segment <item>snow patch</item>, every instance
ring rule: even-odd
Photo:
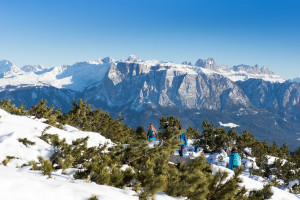
[[[233,123],[225,123],[219,122],[220,126],[232,128],[234,128],[241,126]]]

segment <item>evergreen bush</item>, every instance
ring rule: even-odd
[[[36,143],[29,140],[26,138],[18,138],[18,141],[23,144],[27,147],[32,145],[36,145],[34,144]]]

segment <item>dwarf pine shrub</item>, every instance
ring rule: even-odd
[[[6,157],[2,162],[2,163],[5,167],[12,159],[15,159],[15,157],[13,156],[6,156]]]
[[[26,138],[18,138],[18,141],[27,147],[32,145],[36,145],[34,144],[36,143],[29,140]]]
[[[51,178],[51,174],[54,170],[53,166],[50,160],[44,160],[43,157],[39,156],[38,158],[40,163],[41,163],[41,167],[40,168],[43,174],[44,175],[48,175],[49,178]]]
[[[93,194],[88,200],[99,200],[98,196]]]

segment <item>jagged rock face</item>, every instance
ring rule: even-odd
[[[108,101],[110,106],[117,107],[129,106],[135,110],[139,110],[146,104],[150,104],[155,107],[177,107],[181,109],[201,109],[220,110],[233,105],[247,107],[249,106],[249,99],[237,85],[228,79],[218,74],[213,74],[209,76],[203,74],[190,74],[183,71],[177,71],[167,66],[156,65],[150,67],[142,64],[122,62],[110,67],[107,75],[102,84],[91,90],[86,96],[89,99],[100,99],[103,101]]]
[[[237,72],[241,72],[242,71],[252,74],[259,74],[274,75],[274,73],[270,71],[267,67],[263,66],[261,69],[258,65],[253,66],[243,65],[239,65],[237,66],[233,66],[233,70]]]
[[[210,69],[215,71],[219,69],[219,67],[216,62],[213,58],[208,58],[207,60],[203,60],[201,59],[197,60],[197,63],[196,61],[195,66],[204,67],[202,68]]]
[[[296,111],[300,106],[300,84],[292,82],[287,82],[280,84],[279,83],[275,84],[261,80],[251,79],[244,82],[238,82],[238,83],[245,93],[249,98],[252,104],[259,108],[265,109],[284,118],[291,120],[300,120],[300,113]]]

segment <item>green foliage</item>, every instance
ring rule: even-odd
[[[272,146],[269,147],[268,154],[274,156],[278,157],[279,155],[279,151],[280,151],[277,143],[276,142],[275,140],[272,145]]]
[[[58,122],[59,120],[63,115],[63,113],[61,113],[61,109],[59,107],[59,109],[51,113],[47,119],[48,119],[45,123],[49,124],[50,125],[54,126],[61,129],[64,127],[62,126],[63,124]]]
[[[296,173],[295,168],[295,164],[287,161],[288,162],[283,162],[283,161],[279,159],[278,158],[272,166],[273,170],[272,169],[272,174],[276,175],[276,177],[283,180],[286,185],[288,185],[290,180],[291,181],[296,179],[300,179],[299,173]]]
[[[58,160],[59,166],[63,169],[62,173],[65,174],[65,170],[68,168],[72,167],[74,160],[75,160],[72,155],[68,154],[65,159],[61,157],[60,156]]]
[[[15,106],[15,104],[11,104],[11,100],[9,98],[8,100],[4,99],[2,100],[0,100],[0,108],[12,114],[19,115],[26,115],[27,113],[26,109],[25,111],[25,106],[23,104],[18,107]]]
[[[240,134],[237,138],[236,142],[236,146],[237,146],[239,151],[241,152],[242,151],[247,147],[252,147],[255,141],[255,136],[250,133],[249,131],[245,130],[241,136]]]
[[[44,160],[43,157],[39,156],[38,159],[41,164],[40,170],[41,170],[44,175],[48,175],[49,178],[51,178],[51,174],[54,170],[53,166],[50,160]]]
[[[295,184],[292,188],[292,192],[295,194],[300,194],[300,184]]]
[[[6,157],[2,162],[2,163],[5,167],[12,159],[15,159],[15,157],[13,156],[6,156]]]
[[[209,193],[207,197],[208,200],[215,200],[222,199],[226,200],[235,199],[243,199],[247,198],[245,196],[246,190],[244,187],[240,187],[239,185],[242,181],[239,177],[239,176],[242,172],[243,169],[236,170],[234,176],[227,181],[226,180],[228,176],[228,173],[219,171],[216,174],[213,178],[214,179],[210,182],[209,189]]]
[[[289,155],[289,148],[287,144],[285,142],[281,148],[280,148],[282,155],[281,157],[287,158]]]
[[[26,138],[18,138],[18,141],[23,144],[27,147],[32,145],[36,145],[34,144],[36,143],[29,140]]]
[[[202,147],[204,150],[204,152],[208,152],[210,153],[214,152],[218,152],[222,149],[229,151],[229,149],[231,149],[233,142],[233,138],[229,136],[224,129],[220,127],[216,128],[214,128],[214,124],[211,124],[207,121],[206,121],[202,123],[203,132],[200,136],[200,140],[198,142],[198,146]]]
[[[256,162],[259,167],[263,164],[263,162],[265,159],[265,157],[268,153],[268,143],[264,141],[265,142],[260,142],[256,140],[252,145],[252,152],[254,157],[256,157]]]
[[[290,157],[291,161],[293,161],[295,163],[295,167],[298,168],[300,168],[300,147],[297,148],[299,149],[295,150],[297,151],[291,152],[291,159]]]
[[[140,140],[146,140],[147,138],[147,136],[143,127],[142,126],[138,126],[136,130],[136,134],[137,138],[135,139]]]
[[[115,120],[107,113],[103,112],[100,108],[92,111],[90,104],[89,106],[86,101],[82,101],[80,98],[77,105],[75,99],[73,102],[73,107],[69,113],[65,114],[59,118],[59,122],[63,124],[68,124],[76,127],[82,130],[87,131],[99,132],[100,133],[107,138],[111,139],[114,142],[128,143],[132,142],[133,138],[137,136],[136,131],[123,124],[122,125],[123,118]]]
[[[40,166],[37,165],[39,164],[35,163],[37,162],[33,160],[29,162],[28,165],[28,166],[32,166],[31,170],[41,170]]]
[[[108,149],[106,145],[88,148],[87,143],[88,138],[77,139],[70,144],[66,143],[65,139],[61,139],[55,134],[51,135],[46,132],[51,126],[45,128],[40,137],[56,150],[49,160],[44,160],[41,156],[38,163],[34,161],[29,162],[33,170],[40,170],[51,178],[51,173],[54,169],[62,169],[64,174],[69,167],[80,168],[73,177],[102,184],[109,185],[121,188],[126,187],[133,187],[141,199],[153,199],[157,192],[163,191],[172,196],[184,196],[190,199],[267,199],[271,195],[269,185],[259,191],[251,191],[248,198],[245,189],[239,186],[240,180],[238,176],[242,171],[236,171],[235,175],[228,180],[228,174],[221,172],[212,177],[210,166],[206,161],[203,155],[188,164],[181,163],[177,165],[169,164],[169,155],[177,149],[181,140],[177,139],[181,131],[182,125],[179,119],[172,116],[160,118],[159,138],[164,140],[163,145],[159,145],[149,149],[144,128],[140,126],[135,130],[123,124],[123,118],[115,119],[100,109],[92,110],[86,101],[79,99],[78,103],[74,100],[72,109],[67,113],[63,114],[60,109],[54,111],[54,106],[49,107],[46,105],[47,101],[42,99],[39,103],[26,112],[24,104],[17,108],[7,99],[0,102],[0,108],[17,115],[32,115],[38,118],[45,118],[48,124],[61,128],[63,124],[68,124],[85,131],[97,132],[113,141],[116,145]],[[256,158],[257,163],[260,167],[260,171],[254,172],[266,177],[272,174],[283,180],[286,184],[291,180],[300,179],[300,172],[294,169],[300,168],[300,148],[296,151],[290,153],[286,143],[279,149],[275,141],[271,147],[268,143],[258,141],[248,130],[239,135],[234,128],[227,131],[206,121],[202,124],[202,133],[190,126],[186,131],[187,138],[197,140],[197,145],[203,148],[205,152],[214,153],[223,149],[229,152],[233,146],[237,147],[242,156],[248,154],[243,150],[247,147],[252,149],[251,156]],[[284,164],[280,159],[272,165],[267,164],[266,155],[271,155],[288,160]],[[33,145],[30,140],[18,138],[25,145]],[[170,122],[169,127],[162,129],[166,121]],[[11,158],[7,157],[2,164],[7,164]],[[124,164],[128,165],[127,170],[120,170]],[[296,185],[292,191],[298,191],[300,187]]]
[[[197,130],[199,129],[195,129],[191,126],[189,126],[187,130],[186,128],[186,135],[188,139],[198,139],[200,138],[200,134],[202,134]]]
[[[183,164],[178,165],[178,169],[173,169],[170,172],[167,190],[167,194],[178,197],[180,196],[184,196],[192,200],[205,199],[209,192],[208,188],[210,181],[213,177],[211,173],[210,165],[206,161],[203,153],[200,157],[195,159],[194,161],[187,165]]]
[[[52,112],[54,108],[54,106],[49,107],[46,105],[47,101],[48,100],[44,100],[42,98],[38,104],[33,106],[28,110],[28,114],[34,116],[38,118],[44,118],[48,119],[52,113]]]
[[[178,127],[176,128],[181,129],[182,127],[182,125],[179,119],[174,117],[175,116],[166,116],[168,117],[163,116],[160,120],[159,126],[160,125],[159,129],[163,129],[163,128],[165,124],[165,122],[168,122],[169,126],[172,127]]]
[[[94,194],[87,200],[99,200],[97,195],[94,195]]]
[[[271,189],[271,185],[269,184],[265,185],[261,190],[254,190],[250,191],[248,198],[251,200],[261,200],[270,199],[272,197],[273,193]]]

